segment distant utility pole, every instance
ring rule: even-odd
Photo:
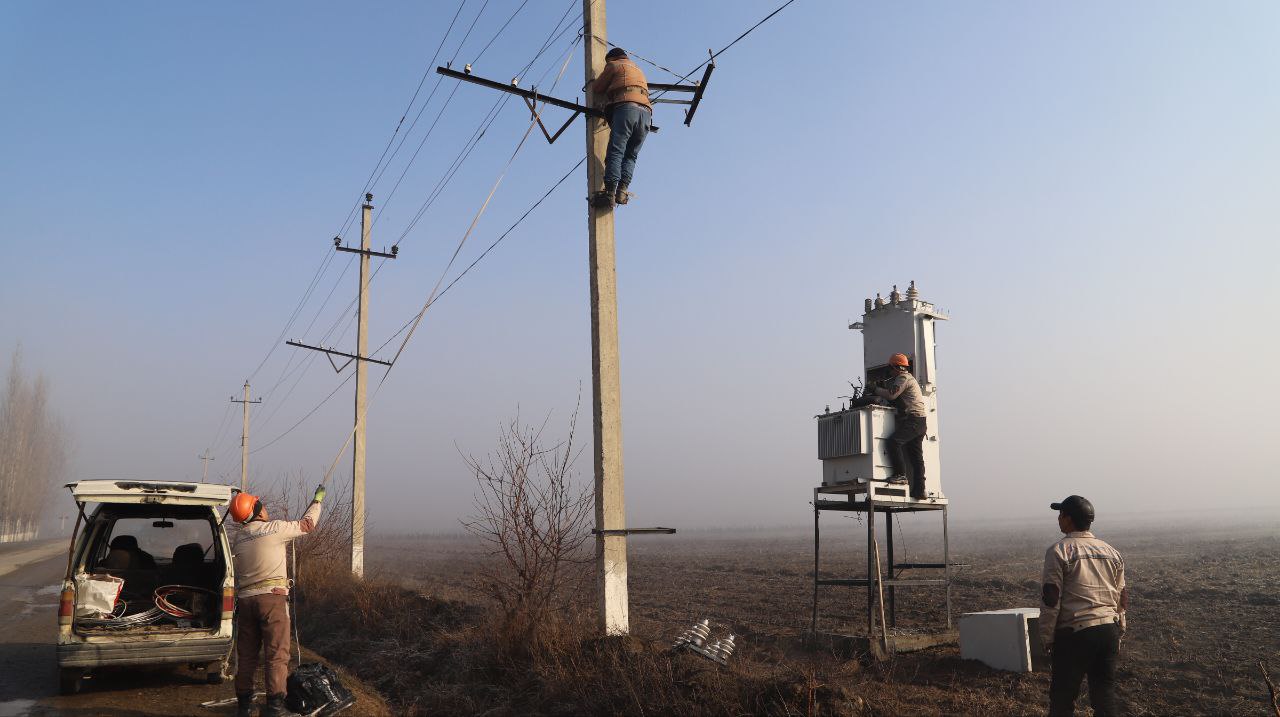
[[[602,627],[606,635],[620,635],[629,633],[626,532],[620,394],[620,382],[613,208],[589,202],[589,240],[593,394],[595,507],[599,591],[602,599]],[[607,37],[605,0],[583,0],[585,78],[588,84],[586,106],[596,106],[589,85],[604,69]],[[604,162],[609,136],[605,120],[589,115],[586,119],[586,137],[588,197],[603,188]]]
[[[60,531],[59,529],[60,534],[65,532],[65,523],[69,516],[63,515],[59,517],[60,523]]]
[[[203,461],[203,468],[202,483],[207,483],[208,467],[208,462],[215,459],[210,455],[207,448],[206,451],[201,455],[197,457]]]
[[[242,401],[231,397],[232,402],[243,404],[242,449],[241,482],[241,491],[247,491],[247,470],[249,450],[249,445],[248,441],[250,421],[250,404],[261,404],[263,399],[249,400],[250,385],[247,380],[244,385],[244,397]],[[205,464],[207,472],[207,460]]]
[[[389,367],[391,363],[374,359],[368,356],[368,331],[370,258],[375,256],[393,260],[398,254],[398,247],[392,246],[390,253],[371,250],[371,230],[372,194],[366,194],[362,207],[361,248],[357,249],[342,246],[340,237],[334,237],[336,251],[360,254],[357,332],[357,347],[355,355],[328,348],[308,345],[290,340],[286,344],[324,352],[330,356],[331,364],[333,355],[343,356],[356,363],[355,410],[353,450],[352,530],[351,571],[357,577],[362,577],[364,566],[366,450],[367,386],[367,363],[377,363]],[[348,364],[333,364],[338,372]]]

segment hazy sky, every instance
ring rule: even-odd
[[[911,281],[954,317],[938,329],[943,487],[962,519],[1034,515],[1068,493],[1083,493],[1107,512],[1280,505],[1272,447],[1280,433],[1275,412],[1280,194],[1280,6],[1272,2],[878,3],[800,0],[724,55],[691,129],[672,106],[660,106],[617,229],[627,505],[632,526],[804,525],[819,471],[813,418],[860,372],[860,337],[846,328],[868,296]],[[277,342],[396,126],[459,3],[17,3],[0,26],[0,214],[4,215],[1,338],[52,380],[55,404],[74,432],[73,477],[200,478],[200,451],[213,449],[212,477],[239,480],[239,408],[228,403],[247,377],[266,402],[255,409],[251,471],[257,485],[298,469],[317,479],[343,442],[351,419],[351,383],[274,444],[343,380],[324,359]],[[515,411],[561,434],[581,388],[589,428],[590,358],[584,182],[581,169],[431,310],[370,409],[368,501],[375,529],[454,530],[473,491],[459,452],[483,454]],[[528,124],[528,111],[512,100],[372,284],[371,346],[380,345],[417,311]],[[395,243],[499,96],[491,90],[444,81],[376,187],[375,247]],[[610,39],[671,69],[689,69],[775,8],[777,0],[691,2],[610,3]],[[469,0],[443,54],[504,82],[528,62],[575,0],[531,1],[484,51],[519,2],[490,1],[460,51],[457,45],[484,2]],[[455,275],[582,156],[581,123],[549,146],[534,132],[452,270]],[[327,266],[285,337],[353,348],[344,313],[357,284],[343,254]],[[576,25],[548,48],[522,83],[548,88],[576,34]],[[583,82],[578,47],[557,92],[572,98]],[[394,191],[407,160],[456,88],[434,131]],[[438,79],[431,73],[403,125],[406,130]],[[579,470],[590,479],[589,430]],[[642,64],[655,83],[675,78]]]

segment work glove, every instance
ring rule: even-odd
[[[326,490],[323,484],[320,484],[317,488],[313,497],[313,503],[321,503],[326,495]]]

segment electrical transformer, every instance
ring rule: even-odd
[[[935,322],[949,318],[932,304],[921,300],[913,281],[903,297],[895,286],[887,301],[879,297],[865,300],[862,320],[849,326],[863,333],[863,356],[862,379],[868,388],[894,374],[888,360],[895,352],[908,356],[910,371],[919,383],[927,408],[926,433],[923,443],[926,492],[932,500],[943,500],[939,454],[939,424],[937,406],[937,371],[935,351]],[[886,403],[873,402],[869,390],[866,397],[856,396],[850,400],[849,407],[835,412],[828,410],[818,416],[818,457],[822,462],[823,486],[846,485],[885,480],[891,476],[892,469],[887,450],[887,441],[895,426],[895,410]],[[900,492],[904,500],[910,500],[904,485],[901,491],[876,488],[877,495]],[[908,459],[907,474],[912,473]]]

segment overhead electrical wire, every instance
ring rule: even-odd
[[[418,314],[403,326],[377,349],[373,353],[375,354],[411,326],[415,329],[428,307],[437,299],[451,288],[476,265],[485,256],[504,239],[535,209],[579,167],[585,162],[585,156],[572,169],[553,184],[551,188],[530,207],[526,210],[524,214],[501,235],[474,261],[448,284],[443,290],[433,296]],[[456,158],[450,168],[437,184],[432,193],[424,204],[424,208],[420,209],[413,223],[401,236],[400,242],[404,239],[425,211],[449,182],[460,167],[470,155],[470,153],[495,119],[499,110],[505,105],[505,98],[502,102],[496,103],[487,116],[487,124],[483,124],[472,136],[468,143]],[[502,173],[474,219],[471,226],[463,237],[454,254],[437,284],[437,290],[452,265],[467,238],[483,213],[510,165],[522,147],[536,122],[536,117],[517,146]],[[283,433],[277,436],[261,446],[250,451],[251,454],[264,449],[277,442],[293,431],[314,414],[329,400],[334,396],[337,392],[349,380],[350,375],[345,379],[318,404],[308,412],[293,425]],[[524,67],[521,72],[527,71],[545,51],[549,47],[573,25],[560,28],[572,7],[562,14],[546,40],[532,59]],[[574,39],[566,53],[566,57],[560,72],[552,86],[554,88],[561,79],[571,57],[573,48],[581,38],[580,36]],[[412,334],[412,329],[395,356],[400,355]],[[385,263],[384,259],[375,270],[369,281],[375,276]],[[297,383],[302,379],[300,375],[285,397],[292,393],[292,389],[297,387]],[[379,383],[379,389],[385,380],[390,368]],[[330,333],[336,328],[336,324],[330,328]],[[275,415],[274,411],[269,415],[268,420]],[[341,316],[345,316],[346,312],[339,316],[341,322]],[[345,453],[345,445],[341,451]]]
[[[424,72],[396,126],[370,176],[374,176],[382,165],[392,144],[399,133],[404,121],[421,91],[426,79],[432,72],[440,53],[468,0],[462,0]],[[279,335],[247,380],[252,380],[259,372],[274,353],[312,295],[323,276],[332,262],[334,252],[327,250],[325,256]],[[371,185],[370,180],[366,180],[365,187],[339,231],[339,237],[347,230],[363,195],[368,191]],[[483,6],[473,20],[467,34],[468,37],[484,10]],[[465,36],[459,46],[459,51],[466,40]],[[334,284],[341,283],[341,276]],[[279,386],[278,380],[272,390]]]
[[[436,61],[468,0],[462,0],[450,23],[441,39],[436,51],[426,68],[409,102],[387,144],[370,174],[371,178],[376,176],[380,177],[379,169],[385,170],[383,163],[384,158],[388,165],[395,155],[394,151],[387,159],[388,150],[395,141],[396,137],[399,133],[404,121],[421,91],[423,84],[434,69]],[[272,344],[267,353],[255,368],[248,380],[252,380],[263,367],[279,346],[285,336],[296,321],[302,309],[311,297],[332,263],[335,252],[326,250],[325,256],[317,270],[308,284],[306,290],[276,339]],[[377,180],[367,180],[363,191],[361,192],[338,233],[339,237],[346,232],[364,195]],[[337,278],[316,315],[318,317],[336,288],[349,270],[351,262],[349,261]],[[467,34],[459,44],[456,54],[460,51],[483,12],[483,6],[473,20]],[[289,368],[289,362],[278,379],[271,387],[267,395],[272,395],[284,380]],[[314,324],[316,318],[312,318],[304,335],[310,331],[310,326]],[[423,110],[430,103],[430,95],[423,104]],[[488,0],[483,4],[487,6]]]
[[[390,337],[377,349],[380,350],[401,334],[405,332],[406,328],[412,327],[396,354],[397,358],[408,342],[426,310],[431,304],[451,288],[464,276],[473,268],[499,243],[504,239],[535,209],[579,167],[585,162],[585,158],[578,162],[570,172],[563,176],[541,197],[513,224],[497,239],[474,261],[448,284],[444,289],[430,298],[428,302],[420,312],[409,322],[398,331]],[[466,160],[478,142],[484,135],[488,128],[496,118],[497,113],[505,103],[505,102],[496,105],[497,110],[493,109],[486,116],[486,120],[482,120],[481,128],[475,132],[464,147],[463,150],[447,170],[441,180],[433,190],[432,194],[428,196],[428,200],[424,204],[428,210],[430,206],[448,184],[461,166]],[[512,155],[502,173],[479,211],[474,219],[472,224],[464,235],[459,245],[441,277],[441,282],[451,267],[467,238],[474,229],[476,223],[484,212],[493,195],[505,174],[511,163],[520,150],[536,122],[535,120],[526,131],[515,151]],[[527,63],[521,71],[521,73],[528,71],[548,48],[567,31],[572,28],[572,24],[562,27],[565,18],[571,12],[573,4],[571,3],[569,7],[560,17],[544,42],[532,59]],[[306,414],[292,426],[283,433],[255,449],[251,449],[251,453],[255,453],[262,450],[280,440],[291,432],[304,422],[317,411],[322,405],[333,397],[342,386],[346,383],[350,376],[347,376],[329,395]],[[306,368],[298,367],[295,372],[301,370],[290,389],[285,395],[285,401],[297,386],[305,372],[314,361],[305,363]],[[525,3],[522,3],[503,26],[496,33],[494,39],[506,28],[514,17],[523,7]],[[327,304],[328,298],[332,296],[333,291],[332,288],[320,310],[308,325],[308,329],[304,334],[309,333],[310,328],[323,310],[323,306]],[[475,25],[477,20],[484,11],[487,1],[477,15],[467,33],[468,37]],[[336,328],[337,324],[341,322],[341,318],[346,316],[345,310],[340,316],[339,321],[325,334],[326,338]],[[558,83],[568,65],[568,57],[566,57],[565,65],[561,69],[560,75],[556,79],[556,83]],[[415,214],[415,219],[409,228],[410,230],[421,219],[422,213]],[[477,58],[483,54],[493,42],[491,39],[481,51]],[[464,37],[463,41],[459,43],[458,49],[455,53],[454,58],[455,58],[467,39]],[[279,409],[277,405],[268,416],[269,421]],[[386,261],[384,259],[374,271],[373,276],[377,275],[378,271]],[[385,373],[379,385],[380,388],[390,371],[389,367],[387,373]],[[581,38],[581,32],[571,45],[576,46],[577,41]],[[343,274],[345,274],[351,263],[349,261],[347,266],[344,270]],[[383,167],[381,171],[385,172],[386,166],[389,166],[390,160],[388,160],[387,165]],[[566,52],[571,58],[572,47]],[[278,380],[276,386],[273,386],[273,390],[282,382]],[[401,241],[408,233],[408,229],[402,236]],[[440,281],[438,281],[435,289],[439,289]],[[401,140],[402,145],[408,133]],[[287,375],[282,371],[282,377]],[[422,84],[419,83],[419,90]],[[439,120],[439,116],[437,116],[437,121]],[[423,103],[425,108],[426,102]],[[280,404],[284,403],[283,399]],[[346,450],[344,445],[343,451]],[[460,6],[459,12],[462,10]],[[398,123],[397,129],[400,127]],[[356,303],[353,300],[352,304]],[[430,98],[428,97],[428,103]],[[448,103],[446,102],[446,108]],[[419,148],[421,148],[421,142]]]
[[[376,182],[375,176],[380,177],[379,169],[383,168],[383,160],[386,159],[388,164],[395,158],[387,159],[388,152],[395,141],[424,84],[432,72],[441,51],[468,0],[462,0],[434,53],[423,73],[411,97],[383,151],[366,181],[364,187],[358,195],[339,232],[339,236],[343,234],[354,218],[356,211],[365,195]],[[434,90],[423,103],[423,110],[429,103],[434,94]],[[416,118],[405,134],[411,133],[416,122]],[[422,116],[420,110],[418,116]]]
[[[715,60],[715,58],[719,56],[742,40],[766,22],[778,14],[784,9],[797,0],[788,0],[745,31],[727,45],[710,55],[707,60],[703,61],[687,73],[680,76],[680,81],[688,80],[693,74]],[[658,93],[655,97],[661,97],[666,91]]]

